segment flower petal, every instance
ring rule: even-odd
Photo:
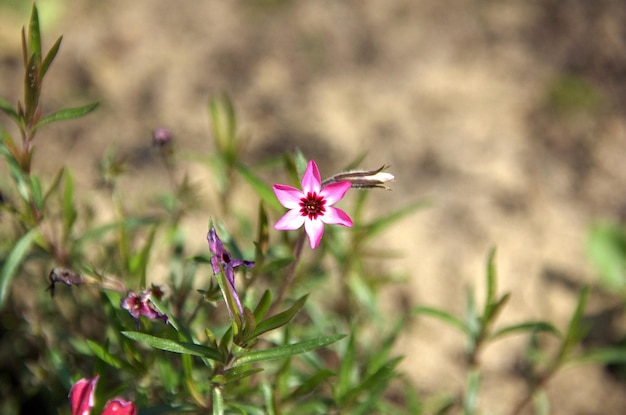
[[[311,160],[308,164],[307,168],[301,182],[302,186],[302,190],[305,195],[310,192],[319,193],[321,188],[321,177],[317,166],[315,161]]]
[[[327,207],[324,215],[320,217],[321,221],[328,224],[337,224],[342,225],[348,227],[352,227],[353,223],[350,217],[342,210],[338,208],[332,207]]]
[[[311,249],[315,249],[319,244],[323,235],[324,230],[324,226],[323,222],[318,219],[313,220],[305,218],[304,224],[306,232],[308,236],[311,248]]]
[[[300,228],[304,222],[304,218],[298,210],[294,209],[290,210],[273,225],[276,230],[294,230]]]
[[[348,190],[349,190],[352,184],[348,181],[342,181],[344,182],[333,183],[326,186],[320,191],[320,196],[324,197],[327,202],[327,206],[333,205],[343,198]]]
[[[207,235],[207,239],[209,246],[210,250],[212,254],[221,258],[225,250],[223,243],[217,235],[215,228],[212,225]]]
[[[97,375],[92,379],[81,379],[73,385],[70,391],[69,396],[71,407],[71,415],[89,415],[95,403],[94,392],[99,376]]]
[[[298,209],[301,199],[306,195],[301,191],[291,186],[278,184],[273,185],[273,189],[279,202],[285,207],[289,209]]]
[[[123,399],[119,398],[113,398],[106,403],[102,413],[102,415],[137,415],[137,409],[135,405],[132,401],[127,401]]]

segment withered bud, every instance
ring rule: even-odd
[[[341,173],[333,176],[325,180],[322,184],[324,186],[333,183],[347,181],[351,182],[351,187],[364,189],[369,188],[381,188],[389,190],[391,189],[385,184],[392,181],[396,178],[390,173],[384,172],[389,166],[384,165],[378,169],[369,171],[359,170]]]
[[[54,295],[55,283],[62,283],[67,286],[78,285],[85,283],[85,279],[81,276],[68,269],[63,269],[53,268],[48,276],[50,283],[47,289],[50,293],[52,298]]]
[[[153,144],[156,146],[162,147],[166,146],[170,144],[172,140],[172,134],[168,128],[162,127],[157,127],[153,132]]]

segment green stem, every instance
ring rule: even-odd
[[[296,273],[296,268],[300,261],[306,234],[302,231],[296,242],[294,249],[294,261],[290,263],[285,273],[285,277],[279,289],[278,295],[275,300],[270,307],[267,314],[271,316],[274,312],[276,307],[281,303],[288,289],[292,284],[295,279]]]

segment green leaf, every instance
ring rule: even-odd
[[[308,296],[308,294],[298,299],[290,308],[280,313],[259,322],[250,338],[255,338],[266,332],[276,329],[287,324],[304,305]]]
[[[539,321],[537,322],[527,322],[514,325],[508,326],[496,331],[490,336],[490,340],[495,340],[509,335],[526,332],[536,333],[537,332],[547,332],[552,334],[558,337],[562,334],[551,324],[546,322]]]
[[[86,341],[89,347],[95,356],[99,358],[107,364],[117,369],[121,369],[123,368],[127,369],[130,367],[125,362],[115,356],[111,355],[107,350],[98,344],[88,339]]]
[[[617,365],[617,364],[622,365],[626,364],[626,348],[622,347],[616,347],[612,348],[601,348],[582,353],[581,355],[569,360],[569,365],[594,364],[599,364],[606,365],[610,364]]]
[[[359,385],[351,390],[345,398],[348,403],[354,400],[362,393],[366,398],[364,402],[360,403],[358,407],[351,412],[355,414],[370,414],[370,408],[375,406],[376,402],[385,390],[391,379],[395,377],[395,368],[403,358],[397,357],[390,360],[377,371],[368,375]]]
[[[38,234],[37,228],[32,228],[18,240],[2,265],[0,272],[0,309],[2,309],[6,300],[10,288],[11,282],[21,265],[29,251],[34,240]]]
[[[37,8],[35,4],[33,4],[30,21],[29,28],[29,50],[31,56],[36,55],[37,57],[37,64],[39,64],[42,55],[41,52],[41,45],[40,26],[38,12]]]
[[[133,340],[144,343],[154,348],[175,353],[185,354],[203,357],[220,362],[224,359],[218,350],[204,346],[185,342],[179,342],[168,339],[161,338],[139,332],[131,331],[122,331],[123,335]]]
[[[284,209],[276,197],[271,187],[267,185],[256,175],[250,170],[238,162],[236,168],[239,173],[253,188],[261,198],[263,202],[276,211],[280,211]]]
[[[0,147],[0,152],[6,159],[8,163],[18,166],[21,152],[8,132],[3,129],[0,133],[1,144]]]
[[[169,311],[159,299],[152,297],[150,300],[155,307],[160,313],[168,315],[168,324],[174,328],[179,334],[180,338],[184,339],[187,343],[194,343],[193,338],[191,334],[187,328],[179,324],[176,318],[169,313]]]
[[[271,298],[272,300],[271,292],[268,288],[264,293],[256,307],[254,311],[254,316],[257,321],[261,320],[267,312],[271,304]]]
[[[34,54],[30,56],[30,57],[27,63],[24,80],[25,106],[25,116],[24,116],[26,123],[31,123],[36,110],[38,106],[41,89],[41,83],[39,78],[38,61],[38,56]]]
[[[55,176],[49,188],[45,193],[43,199],[44,206],[45,204],[51,195],[55,192],[59,185],[62,177],[65,172],[65,167],[61,167]]]
[[[564,362],[565,360],[576,345],[582,340],[588,329],[582,322],[584,311],[590,290],[589,286],[585,286],[580,292],[576,308],[568,326],[567,330],[564,336],[564,339],[559,352],[558,358],[560,362]]]
[[[67,171],[65,177],[64,189],[62,207],[63,228],[65,237],[68,237],[74,224],[77,217],[77,211],[74,205],[74,196],[73,191],[74,187],[73,183],[73,179],[69,171]]]
[[[366,225],[362,226],[366,238],[370,239],[376,236],[393,224],[418,210],[428,206],[428,203],[421,201],[417,201],[397,210],[389,215],[380,218]]]
[[[353,374],[355,370],[356,350],[356,329],[353,328],[346,348],[341,358],[340,364],[338,372],[338,377],[336,387],[336,394],[338,402],[343,402],[345,399],[347,394],[352,387],[353,379]]]
[[[496,249],[492,248],[489,253],[488,257],[486,274],[487,280],[487,296],[485,304],[485,311],[494,303],[496,297],[497,287],[497,274],[495,262],[496,256]],[[487,317],[487,310],[484,316]]]
[[[57,54],[61,43],[64,36],[60,36],[48,52],[46,56],[43,61],[42,65],[40,69],[40,79],[43,79],[46,73]]]
[[[322,369],[317,372],[301,384],[292,392],[286,397],[286,400],[293,401],[298,399],[314,391],[330,378],[336,375],[336,373],[330,370],[326,369]]]
[[[14,122],[19,125],[20,123],[20,118],[18,114],[15,110],[8,102],[1,98],[0,99],[0,110],[6,114],[13,119]]]
[[[237,381],[265,370],[261,368],[249,369],[243,369],[240,367],[229,369],[224,373],[214,376],[210,381],[221,384],[224,384]]]
[[[40,213],[43,209],[43,193],[40,180],[37,176],[28,176],[30,179],[30,183],[32,202],[35,206]]]
[[[345,335],[333,335],[331,336],[325,336],[297,343],[283,346],[280,346],[264,350],[248,352],[236,358],[233,366],[237,366],[262,361],[266,361],[280,359],[318,349],[331,344],[345,337]]]
[[[469,327],[459,319],[455,317],[447,312],[442,310],[430,307],[417,307],[412,310],[413,315],[417,315],[422,314],[434,317],[458,329],[467,335],[471,335],[472,333]]]
[[[599,274],[600,280],[603,286],[613,291],[621,293],[626,286],[626,233],[620,224],[609,222],[600,222],[593,225],[588,237],[587,246],[588,255],[595,268]]]
[[[290,257],[280,258],[274,260],[264,265],[260,270],[260,274],[269,274],[274,272],[285,268],[295,260],[295,257],[291,256]]]
[[[230,156],[233,149],[237,123],[234,108],[231,100],[226,94],[220,97],[209,101],[209,113],[214,134],[218,148],[222,154]]]
[[[139,284],[142,288],[147,286],[146,280],[149,257],[153,247],[155,238],[155,235],[158,228],[158,223],[152,226],[141,251],[132,256],[130,268],[132,274],[139,276]]]
[[[94,103],[79,107],[60,110],[49,115],[43,118],[36,124],[35,129],[37,129],[44,125],[54,122],[68,120],[78,118],[86,115],[94,111],[99,105],[99,103]]]
[[[263,267],[266,254],[268,250],[269,242],[269,223],[266,209],[262,201],[260,201],[258,211],[258,221],[257,240],[255,244],[255,267],[253,272],[258,274],[258,270]]]

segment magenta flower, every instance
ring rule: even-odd
[[[280,219],[275,223],[274,228],[278,230],[294,230],[300,228],[303,224],[308,237],[312,250],[318,246],[324,232],[324,224],[337,224],[349,227],[353,224],[351,218],[342,210],[332,206],[344,197],[351,185],[350,181],[343,181],[329,184],[322,188],[321,177],[315,161],[310,161],[301,182],[302,191],[288,185],[274,184],[273,189],[280,203],[290,210]]]
[[[213,255],[211,258],[211,263],[214,274],[215,275],[219,274],[222,268],[230,286],[230,290],[238,308],[241,316],[243,316],[243,309],[238,295],[236,290],[235,283],[234,268],[238,267],[243,265],[248,268],[254,268],[254,262],[233,258],[231,254],[227,251],[216,232],[215,228],[211,225],[210,229],[207,235],[207,239],[210,251]]]
[[[150,299],[153,294],[153,290],[157,291],[157,293],[161,293],[157,286],[150,289],[146,289],[139,295],[129,290],[127,297],[123,298],[120,303],[121,308],[128,311],[136,321],[137,329],[138,331],[140,327],[139,317],[142,315],[152,320],[159,319],[168,324],[168,316],[155,309],[153,304]]]
[[[71,415],[90,415],[91,411],[95,404],[95,399],[94,395],[96,386],[99,376],[97,375],[92,379],[81,379],[73,385],[70,391],[69,396],[71,407]],[[136,415],[138,410],[132,401],[127,401],[118,397],[108,400],[105,405],[101,415]]]

